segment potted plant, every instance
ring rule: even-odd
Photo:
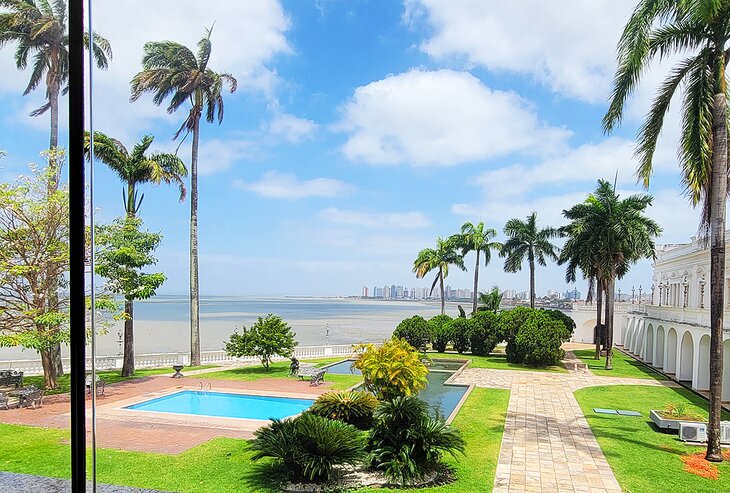
[[[705,422],[706,420],[702,415],[688,408],[685,403],[668,403],[663,410],[650,410],[650,417],[659,428],[666,430],[679,430],[680,422],[694,421],[695,422]]]

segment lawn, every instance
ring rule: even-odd
[[[567,370],[563,366],[535,367],[530,367],[525,365],[507,362],[505,353],[493,353],[488,356],[474,356],[469,353],[465,353],[461,354],[453,352],[440,353],[436,352],[427,352],[429,358],[467,359],[471,360],[470,368],[483,368],[501,370],[517,370],[546,372],[567,373]]]
[[[639,386],[604,386],[581,389],[574,393],[612,469],[624,491],[647,493],[663,493],[668,491],[702,493],[730,492],[730,465],[727,461],[719,465],[719,480],[710,480],[684,471],[681,456],[690,453],[703,452],[703,447],[683,445],[676,434],[668,434],[656,431],[648,415],[650,409],[661,409],[670,403],[685,403],[687,408],[707,416],[707,401],[683,388]],[[604,408],[634,410],[641,412],[643,417],[628,417],[616,415],[604,415],[593,412],[593,408]],[[726,412],[722,419],[730,419]]]
[[[249,381],[257,380],[265,378],[288,378],[290,361],[272,362],[267,370],[261,364],[256,365],[229,369],[204,374],[206,379],[211,379]],[[362,378],[357,375],[351,375],[329,374],[325,374],[325,382],[330,382],[333,390],[339,390],[348,388],[361,382]],[[319,367],[335,362],[342,361],[342,357],[336,358],[325,358],[303,361],[308,364],[314,364]]]
[[[585,362],[594,375],[600,376],[623,377],[662,380],[667,380],[664,376],[631,357],[619,351],[614,349],[613,354],[613,370],[605,370],[605,356],[598,360],[594,360],[595,351],[591,349],[589,350],[575,350],[574,352],[581,360]]]
[[[278,491],[270,485],[275,476],[271,467],[263,467],[253,464],[246,440],[218,438],[177,455],[171,455],[100,449],[97,456],[99,482],[188,493],[246,492],[267,493]],[[461,429],[467,441],[466,457],[448,461],[454,466],[459,481],[453,484],[421,490],[436,493],[452,493],[470,491],[490,491],[494,480],[509,395],[509,391],[492,389],[474,389],[454,421],[454,425]],[[0,424],[0,470],[12,472],[69,478],[70,447],[62,442],[68,441],[68,431]]]

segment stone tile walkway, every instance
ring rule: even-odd
[[[67,493],[71,491],[71,483],[67,480],[30,475],[12,473],[0,472],[0,493]],[[102,493],[165,493],[160,491],[110,485],[100,485],[97,485],[97,492]],[[92,491],[91,484],[87,488],[87,493]]]
[[[620,493],[621,489],[600,448],[573,394],[575,390],[585,387],[603,385],[658,385],[677,386],[673,382],[642,379],[603,377],[596,376],[588,371],[580,371],[563,374],[509,370],[467,369],[453,382],[481,387],[507,389],[511,391],[493,493]]]

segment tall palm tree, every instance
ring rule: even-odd
[[[462,257],[473,250],[476,254],[476,259],[474,275],[473,300],[472,313],[477,312],[478,296],[478,282],[480,262],[480,255],[484,253],[484,263],[485,267],[490,263],[492,250],[501,251],[502,244],[493,240],[497,234],[496,230],[491,228],[486,228],[483,222],[478,223],[476,226],[470,222],[467,222],[462,225],[460,234],[454,236],[454,241],[462,249]]]
[[[546,259],[557,260],[556,247],[549,240],[559,235],[555,228],[549,227],[538,229],[537,224],[536,212],[532,212],[524,221],[515,218],[508,221],[504,228],[504,233],[507,237],[507,241],[503,245],[500,255],[506,257],[504,267],[505,272],[519,272],[522,268],[522,262],[527,258],[530,270],[530,307],[534,309],[535,301],[535,262],[542,266],[547,266]]]
[[[502,295],[499,290],[498,286],[493,286],[489,292],[479,292],[479,301],[481,305],[478,308],[479,311],[490,311],[496,313],[498,312],[502,299]]]
[[[224,112],[222,93],[226,84],[232,94],[237,87],[237,80],[229,73],[218,73],[208,67],[211,51],[211,29],[206,30],[206,34],[198,43],[197,57],[189,48],[173,41],[149,42],[145,44],[142,64],[144,69],[131,80],[131,101],[135,101],[146,92],[154,93],[153,102],[158,105],[170,97],[167,113],[173,113],[185,104],[189,104],[188,116],[175,134],[176,139],[182,134],[192,133],[191,167],[190,264],[191,365],[200,365],[199,301],[198,254],[198,153],[200,133],[200,119],[205,109],[206,121],[213,123],[217,118],[218,124],[222,123]]]
[[[675,55],[686,56],[676,64],[660,87],[638,136],[637,154],[640,160],[637,173],[647,187],[653,171],[653,157],[666,113],[678,87],[683,86],[682,128],[678,155],[682,171],[682,181],[693,206],[701,205],[702,213],[700,227],[704,237],[709,231],[711,264],[710,319],[710,400],[707,460],[718,462],[722,460],[719,440],[722,387],[722,360],[723,314],[725,283],[725,230],[728,162],[727,92],[726,67],[728,56],[727,46],[730,39],[730,0],[641,0],[626,24],[618,45],[618,64],[610,106],[603,120],[604,130],[610,132],[620,124],[626,102],[640,82],[646,68],[654,58]]]
[[[184,201],[186,194],[186,188],[182,178],[187,177],[187,170],[182,160],[176,155],[172,153],[157,152],[148,155],[147,152],[154,140],[154,136],[146,135],[133,147],[131,154],[121,142],[100,132],[94,132],[94,156],[115,172],[126,186],[126,190],[122,193],[124,204],[125,213],[130,217],[136,216],[145,195],[138,196],[137,186],[148,182],[157,185],[163,182],[178,185],[180,202]],[[90,134],[86,131],[85,140],[85,152],[88,160],[90,154]]]
[[[43,82],[45,75],[46,103],[32,112],[30,116],[39,116],[50,110],[51,129],[49,148],[58,147],[58,107],[59,93],[67,93],[68,73],[68,39],[66,21],[66,0],[0,0],[0,5],[7,11],[0,13],[0,46],[13,41],[17,42],[15,57],[16,66],[20,71],[27,68],[29,56],[32,56],[32,74],[23,95],[29,94]],[[113,53],[109,42],[101,36],[95,33],[91,47],[97,67],[101,69],[106,69]],[[85,43],[88,50],[90,42],[87,35]]]
[[[437,283],[437,281],[440,285],[441,305],[441,314],[445,315],[445,305],[444,280],[448,275],[450,265],[454,265],[462,270],[466,270],[464,266],[463,258],[457,253],[457,246],[452,238],[445,240],[439,237],[437,240],[437,245],[436,249],[427,248],[420,251],[413,265],[413,271],[419,279],[424,277],[433,270],[439,270],[431,286],[430,293],[432,293]]]

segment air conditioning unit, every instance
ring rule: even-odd
[[[721,421],[720,428],[720,443],[723,445],[730,445],[730,421]]]
[[[679,438],[684,441],[689,442],[707,442],[707,426],[705,423],[687,422],[680,422],[679,429]]]

